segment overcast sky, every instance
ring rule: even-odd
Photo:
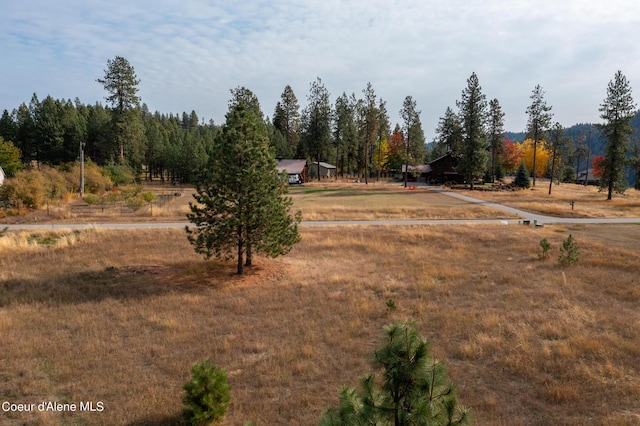
[[[540,83],[556,120],[566,127],[581,122],[599,122],[598,109],[606,95],[607,84],[620,69],[631,83],[636,101],[640,98],[640,2],[636,0],[482,0],[318,0],[216,1],[194,0],[26,0],[5,2],[0,11],[0,110],[12,110],[36,93],[39,98],[78,99],[87,104],[104,101],[105,91],[95,80],[104,76],[107,60],[122,55],[132,64],[140,80],[139,94],[152,112],[173,113],[195,110],[201,119],[223,123],[231,88],[244,85],[258,96],[264,113],[270,117],[285,86],[290,84],[303,108],[312,82],[319,76],[330,92],[332,104],[343,91],[360,97],[368,82],[387,104],[393,126],[399,119],[398,112],[407,94],[416,100],[427,139],[432,140],[438,121],[448,106],[454,109],[469,76],[475,71],[487,100],[498,98],[505,113],[506,131],[523,131],[527,122],[526,110],[533,88]]]

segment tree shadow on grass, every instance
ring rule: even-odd
[[[78,304],[109,299],[120,300],[140,300],[173,292],[182,293],[197,293],[224,286],[242,278],[235,274],[235,265],[229,262],[209,261],[203,260],[171,264],[153,265],[127,265],[116,267],[110,267],[97,271],[83,271],[49,277],[44,270],[42,276],[25,279],[17,278],[0,281],[0,307],[31,304],[57,305]]]

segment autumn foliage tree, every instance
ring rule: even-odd
[[[505,137],[503,151],[500,155],[500,159],[504,169],[505,173],[515,173],[521,163],[523,154],[521,145]]]
[[[398,124],[391,137],[387,159],[387,164],[389,169],[394,170],[400,170],[402,167],[404,159],[404,155],[406,148],[406,141],[403,133]]]
[[[388,168],[388,163],[390,148],[389,142],[387,141],[386,137],[383,137],[376,146],[373,153],[372,160],[372,165],[376,170],[380,171],[384,170]]]
[[[592,163],[591,165],[593,172],[594,177],[599,179],[603,176],[606,159],[606,157],[599,155],[592,157]]]
[[[539,140],[536,144],[533,139],[526,139],[522,144],[522,163],[524,163],[527,169],[533,174],[534,163],[536,168],[535,173],[536,176],[544,176],[545,171],[547,170],[547,166],[549,159],[549,152],[544,141]],[[535,162],[533,161],[535,156]]]

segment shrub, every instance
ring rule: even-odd
[[[142,198],[148,203],[152,203],[155,199],[155,194],[151,191],[146,191],[141,193]]]
[[[565,240],[560,248],[560,255],[558,259],[559,263],[564,266],[569,266],[574,265],[578,263],[579,249],[578,245],[570,234],[566,241]]]
[[[136,211],[140,209],[144,204],[144,200],[138,197],[131,197],[126,200],[127,208],[128,206],[131,210]]]
[[[186,394],[183,398],[183,402],[186,407],[182,411],[187,424],[192,425],[206,425],[211,424],[222,419],[228,408],[230,401],[230,387],[227,382],[227,378],[225,370],[217,366],[211,364],[209,359],[206,359],[202,362],[193,364],[191,369],[192,375],[192,379],[183,385]]]
[[[100,203],[101,199],[102,198],[95,194],[87,194],[84,199],[85,202],[90,205],[96,204]]]
[[[114,185],[119,186],[134,183],[135,179],[135,175],[131,168],[125,165],[115,164],[112,163],[105,166],[104,169],[106,174],[110,179]]]
[[[521,163],[517,171],[514,183],[517,187],[524,188],[529,188],[530,186],[530,182],[529,173],[524,163]]]
[[[3,186],[1,197],[3,201],[12,206],[23,206],[32,209],[37,209],[42,207],[49,202],[60,200],[69,190],[67,183],[61,173],[54,169],[42,165],[41,169],[30,169],[19,171],[13,178],[6,180]]]
[[[85,192],[96,194],[101,194],[111,189],[114,185],[111,179],[107,175],[103,174],[103,171],[97,166],[91,163],[90,167],[85,167]]]
[[[539,258],[542,259],[547,259],[549,254],[550,253],[548,253],[551,247],[551,245],[547,240],[546,238],[543,238],[540,242],[539,244],[541,248],[541,253],[539,254]]]
[[[387,309],[386,311],[387,315],[397,310],[397,306],[394,300],[392,299],[388,299],[386,303],[386,307]]]
[[[446,372],[443,364],[429,357],[428,344],[424,338],[418,334],[411,321],[386,325],[385,330],[388,342],[374,353],[374,368],[384,368],[383,379],[380,383],[371,373],[361,378],[362,393],[352,388],[343,388],[340,393],[340,402],[337,408],[332,407],[326,410],[319,422],[321,426],[354,425],[458,425],[467,424],[469,420],[468,410],[458,407],[453,387],[446,379]]]
[[[104,170],[94,163],[89,160],[87,160],[84,165],[85,193],[91,193],[100,195],[106,191],[110,190],[114,185],[110,177],[106,174]],[[68,182],[73,191],[79,192],[80,188],[80,178],[81,174],[80,169],[80,163],[78,161],[65,165],[64,167],[66,171],[65,176]]]
[[[575,170],[572,166],[568,165],[564,167],[562,175],[562,181],[565,182],[574,182],[576,179],[576,172]]]
[[[129,185],[123,186],[118,188],[121,199],[125,199],[125,200],[129,198],[136,197],[142,192],[142,185],[136,184],[131,184],[133,185]]]

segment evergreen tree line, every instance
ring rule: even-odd
[[[407,117],[403,126],[397,123],[392,133],[386,102],[378,97],[372,85],[368,83],[362,91],[362,97],[344,92],[331,105],[330,94],[319,77],[310,84],[306,107],[301,110],[298,100],[291,87],[287,85],[275,107],[272,121],[267,117],[266,122],[269,129],[270,143],[275,150],[277,157],[288,158],[303,158],[316,162],[328,162],[335,165],[339,176],[354,175],[362,176],[366,179],[387,172],[400,170],[403,163],[408,160],[411,164],[424,164],[426,152],[425,137],[419,117],[420,112],[415,110],[415,104],[408,95],[406,99],[414,109],[407,111],[405,104],[400,112],[401,116]],[[392,144],[394,137],[397,142]]]
[[[483,92],[476,74],[472,74],[467,80],[467,85],[462,91],[460,100],[456,101],[457,113],[450,107],[446,108],[444,115],[440,118],[436,130],[436,137],[429,150],[428,157],[432,160],[449,153],[457,159],[456,172],[473,188],[475,180],[483,179],[492,182],[503,177],[503,169],[501,159],[505,152],[504,121],[504,113],[497,98],[487,101],[486,96]]]
[[[360,95],[342,93],[332,105],[328,91],[320,78],[310,83],[306,106],[302,109],[292,88],[287,85],[275,107],[271,119],[262,112],[257,98],[243,86],[231,90],[232,98],[252,107],[267,127],[269,143],[278,158],[298,158],[335,164],[339,175],[358,175],[367,178],[412,165],[423,164],[450,151],[459,159],[458,171],[470,184],[479,179],[493,181],[504,173],[502,161],[505,149],[504,114],[497,99],[488,102],[480,87],[477,76],[473,72],[457,103],[458,113],[448,107],[438,123],[436,139],[428,152],[416,103],[411,96],[406,96],[399,114],[404,123],[397,123],[392,132],[386,102],[378,97],[369,82]],[[201,124],[195,111],[179,115],[152,113],[137,95],[139,81],[133,68],[124,57],[108,60],[104,77],[96,80],[105,87],[107,104],[84,105],[78,100],[58,100],[48,96],[41,101],[35,93],[28,105],[24,103],[11,112],[4,111],[0,120],[0,137],[20,149],[22,162],[27,166],[56,165],[76,161],[83,145],[85,156],[98,165],[118,164],[130,167],[139,178],[194,182],[207,162],[220,127],[212,122]],[[554,151],[559,169],[570,164],[580,165],[580,158],[586,158],[587,141],[580,139],[588,134],[593,155],[605,150],[605,139],[600,132],[583,129],[571,129],[558,136]],[[538,84],[531,95],[532,103],[526,112],[529,117],[526,136],[533,141],[533,183],[535,187],[538,145],[543,146],[552,128],[551,107],[546,105],[542,89]],[[638,115],[631,122],[631,128],[637,125]]]
[[[80,144],[84,143],[84,156],[100,166],[120,163],[115,135],[116,127],[113,118],[113,109],[98,103],[91,105],[83,104],[76,97],[75,101],[53,99],[50,95],[40,101],[35,93],[29,104],[22,104],[10,113],[5,109],[0,120],[0,136],[6,141],[11,141],[20,151],[24,165],[38,167],[42,164],[56,166],[76,161],[80,154]],[[217,125],[198,123],[198,116],[194,111],[180,115],[153,113],[144,104],[130,112],[127,117],[128,131],[124,155],[125,163],[142,178],[152,177],[173,181],[192,181],[207,160],[207,148],[211,145],[217,131]]]
[[[83,104],[77,97],[74,101],[55,99],[49,96],[41,100],[34,94],[29,104],[23,103],[11,112],[4,110],[0,122],[0,136],[20,150],[22,163],[28,167],[38,167],[43,164],[54,166],[78,160],[83,145],[86,158],[99,165],[117,164],[129,166],[141,179],[158,179],[193,183],[207,162],[220,127],[212,122],[200,122],[196,113],[168,114],[152,113],[136,94],[139,82],[132,67],[122,56],[108,61],[104,78],[96,80],[103,85],[109,96],[105,97],[107,104]],[[424,136],[415,102],[408,96],[400,113],[407,120],[403,125],[397,124],[393,133],[395,143],[391,145],[392,136],[386,102],[378,97],[369,82],[361,96],[342,94],[331,105],[330,94],[319,77],[310,84],[306,107],[301,108],[292,88],[287,85],[275,107],[271,119],[261,111],[259,103],[250,90],[240,87],[231,90],[233,100],[249,92],[245,105],[254,102],[254,108],[267,127],[270,145],[278,158],[304,158],[311,161],[334,163],[340,175],[350,174],[370,177],[390,169],[399,170],[403,163],[424,164],[426,151]]]

